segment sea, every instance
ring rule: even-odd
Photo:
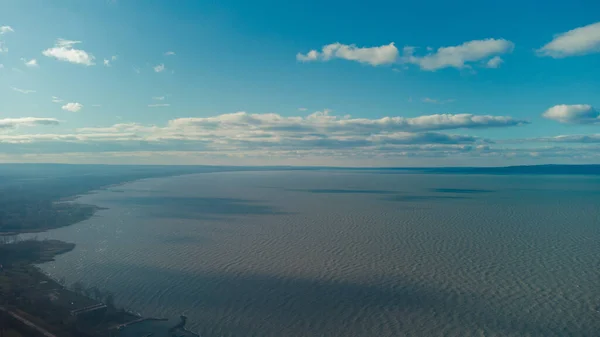
[[[38,234],[37,238],[53,238],[77,244],[75,250],[39,267],[55,278],[71,283],[78,281],[114,293],[117,304],[145,316],[172,318],[187,315],[189,329],[205,337],[239,336],[342,337],[367,336],[600,336],[600,176],[581,176],[452,174],[420,174],[397,171],[276,170],[272,171],[207,173],[141,180],[82,195],[75,201],[102,207],[93,217],[74,225]]]

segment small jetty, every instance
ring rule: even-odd
[[[145,317],[147,318],[141,317],[137,319],[126,323],[121,324],[115,327],[115,329],[120,330],[122,330],[127,327],[132,325],[137,324],[144,322],[151,321],[168,321],[168,319],[166,318],[151,318]]]
[[[186,315],[182,315],[179,322],[174,325],[169,323],[169,319],[163,318],[146,318],[140,317],[127,323],[121,324],[113,328],[113,329],[117,331],[117,336],[130,337],[137,337],[141,336],[150,337],[150,336],[157,337],[199,337],[201,336],[186,329],[187,319]]]

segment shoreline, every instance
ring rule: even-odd
[[[105,185],[97,188],[90,189],[84,192],[50,201],[51,206],[58,205],[58,208],[49,208],[54,212],[63,212],[81,216],[69,217],[66,222],[59,223],[55,226],[46,227],[28,228],[21,230],[0,231],[0,239],[5,238],[4,244],[9,245],[26,242],[39,244],[44,246],[44,256],[34,260],[19,263],[22,269],[27,270],[32,284],[42,284],[53,285],[54,291],[59,291],[62,297],[79,298],[78,302],[93,302],[99,300],[91,297],[64,284],[64,278],[53,276],[42,270],[41,265],[55,260],[56,256],[72,252],[77,244],[51,239],[39,239],[33,235],[77,224],[90,219],[100,211],[108,208],[90,204],[78,202],[81,197],[103,191],[148,179],[157,179],[199,174],[204,172],[194,172],[192,173],[178,174],[146,177],[142,177]],[[171,319],[165,318],[145,317],[141,314],[123,308],[119,310],[120,320],[114,323],[105,331],[119,334],[119,328],[124,329],[131,326],[140,324],[142,329],[149,322],[165,322],[165,325],[171,324]],[[9,313],[15,310],[23,312],[35,322],[41,331],[53,331],[53,320],[48,320],[31,309],[23,306],[16,307],[8,306]],[[183,328],[178,328],[176,330],[186,335],[200,336]],[[94,307],[103,308],[107,303],[97,302]],[[0,273],[2,269],[3,259],[0,259]],[[29,234],[33,237],[20,237]],[[16,238],[11,241],[11,236]]]
[[[107,299],[93,298],[87,293],[84,286],[76,287],[77,282],[69,287],[58,279],[40,269],[38,265],[52,261],[58,256],[72,251],[77,245],[58,240],[42,240],[29,239],[0,245],[5,260],[0,269],[0,293],[4,293],[4,299],[1,307],[5,313],[12,316],[24,318],[15,320],[12,325],[20,331],[27,332],[30,328],[47,333],[51,336],[61,336],[68,331],[63,327],[63,323],[57,324],[57,320],[74,324],[82,335],[89,336],[102,336],[106,333],[117,332],[129,326],[151,321],[168,322],[168,318],[145,317],[124,308],[117,308],[112,302],[112,292],[103,292]],[[49,301],[53,314],[46,315],[36,310],[40,301]],[[111,315],[101,319],[96,316],[89,316],[87,312],[97,312],[103,315]],[[21,288],[26,289],[17,297],[12,293]],[[73,316],[78,322],[81,316],[83,321],[78,325],[72,321]],[[196,335],[181,328],[176,329],[185,333]]]
[[[108,209],[109,208],[83,203],[76,202],[79,198],[102,191],[106,191],[111,188],[122,186],[147,179],[156,179],[191,175],[200,174],[205,172],[197,172],[195,173],[188,173],[168,175],[158,176],[142,177],[114,183],[95,188],[69,196],[63,197],[52,201],[52,205],[66,205],[75,209],[86,209],[91,212],[81,217],[67,223],[60,224],[56,226],[46,227],[29,228],[21,230],[0,231],[0,237],[15,236],[23,234],[31,234],[47,232],[47,231],[70,226],[87,220],[91,218],[99,211]],[[214,172],[206,172],[207,173],[216,173]],[[226,173],[230,171],[222,171]]]
[[[111,188],[118,187],[144,180],[151,179],[157,179],[186,176],[200,174],[220,173],[253,172],[257,171],[251,169],[245,170],[239,169],[241,170],[231,170],[215,171],[199,172],[177,173],[167,175],[145,176],[133,179],[113,183],[90,189],[86,191],[72,195],[59,198],[51,201],[53,205],[67,205],[73,207],[73,209],[82,208],[87,208],[91,213],[85,215],[72,221],[72,222],[50,227],[41,227],[28,229],[4,231],[0,230],[0,237],[13,236],[24,234],[31,234],[47,232],[47,231],[70,226],[87,220],[91,218],[99,211],[109,209],[105,207],[77,202],[78,199],[87,195],[93,194],[97,192],[106,191]]]

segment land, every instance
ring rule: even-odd
[[[60,281],[51,279],[33,265],[53,260],[55,256],[71,251],[75,245],[55,240],[26,240],[24,241],[0,242],[0,336],[89,337],[118,336],[130,326],[141,325],[151,322],[166,322],[166,319],[143,318],[116,306],[114,295],[94,287],[87,287],[78,281],[69,287]],[[185,329],[185,317],[178,325],[164,326],[163,330],[170,333],[167,336],[195,336]]]
[[[122,310],[117,309],[110,293],[89,290],[95,298],[83,294],[83,286],[74,284],[72,289],[68,289],[64,284],[50,278],[33,265],[50,261],[57,255],[71,251],[75,245],[55,240],[46,240],[42,241],[32,240],[5,242],[0,243],[0,315],[0,330],[10,331],[14,335],[18,333],[23,336],[108,336],[107,332],[114,326],[138,318]]]
[[[116,306],[114,297],[111,293],[92,287],[88,287],[78,282],[69,286],[58,280],[53,280],[39,270],[35,265],[53,260],[55,256],[71,251],[76,245],[54,240],[21,240],[19,234],[37,232],[70,225],[89,218],[101,209],[95,206],[76,203],[76,197],[89,192],[141,179],[207,172],[240,170],[237,168],[205,167],[124,166],[80,165],[18,165],[0,165],[0,336],[23,336],[68,337],[75,336],[92,337],[124,335],[129,326],[153,326],[145,323],[157,321],[140,317]],[[193,336],[182,326],[167,334],[173,323],[169,326],[158,326],[165,331],[165,336]]]

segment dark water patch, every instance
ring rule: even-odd
[[[278,210],[271,206],[262,204],[258,201],[236,198],[187,197],[167,196],[145,196],[141,197],[135,197],[119,198],[116,202],[120,205],[134,206],[141,207],[152,216],[164,218],[203,219],[217,219],[224,216],[255,215],[279,215],[287,213]]]
[[[491,190],[479,189],[470,189],[450,188],[436,188],[434,189],[429,190],[433,192],[444,193],[467,194],[487,193],[491,193],[495,191]]]
[[[156,194],[167,193],[168,191],[156,189],[142,189],[132,188],[129,188],[125,189],[108,189],[107,191],[115,193],[131,193],[150,194]]]
[[[446,200],[459,199],[457,200],[464,199],[472,199],[464,196],[457,196],[435,195],[395,195],[397,196],[387,197],[382,199],[382,200],[402,202],[408,202],[431,201],[437,201]]]
[[[286,191],[305,192],[309,193],[322,194],[393,194],[398,192],[396,191],[382,190],[364,189],[366,190],[360,189],[286,189]]]

